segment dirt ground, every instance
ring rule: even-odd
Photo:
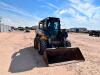
[[[46,66],[42,58],[33,47],[33,41],[35,34],[33,31],[31,33],[17,32],[0,33],[0,75],[100,75],[100,54],[100,37],[92,37],[87,35],[89,34],[72,33],[70,33],[68,38],[71,42],[73,47],[79,47],[81,51],[85,58],[85,60],[84,62],[74,63],[66,64],[58,66],[46,67],[44,66]]]

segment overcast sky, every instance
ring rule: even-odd
[[[99,29],[100,31],[100,0],[0,0],[0,15],[2,18],[2,22],[9,25],[16,26],[33,26],[38,24],[38,21],[46,17],[50,16],[57,17],[61,18],[61,23],[63,28],[80,27],[85,27],[89,29]]]

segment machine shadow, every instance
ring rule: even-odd
[[[22,72],[26,71],[31,70],[36,67],[46,67],[47,66],[43,60],[43,57],[42,59],[41,55],[38,54],[37,50],[36,50],[32,47],[28,47],[23,49],[22,49],[17,52],[14,53],[11,58],[12,58],[11,63],[9,68],[9,72],[14,73],[18,72]]]

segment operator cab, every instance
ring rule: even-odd
[[[43,20],[39,22],[39,29],[46,30],[60,30],[60,19],[59,18],[49,17],[47,18],[46,18]]]
[[[39,25],[39,29],[43,30],[44,32],[45,30],[45,34],[49,35],[49,37],[51,37],[56,38],[59,33],[60,29],[60,19],[59,18],[49,17],[47,18],[46,18],[41,21],[40,21]]]

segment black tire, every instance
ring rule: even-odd
[[[99,34],[97,34],[97,37],[99,37]]]
[[[98,32],[97,36],[99,37],[100,36]]]
[[[38,39],[36,37],[34,40],[34,48],[37,49],[38,49]]]
[[[71,45],[70,41],[66,41],[66,47],[71,47]]]
[[[91,36],[91,34],[88,35]]]
[[[40,55],[43,55],[45,50],[47,46],[46,41],[42,40],[41,39],[38,43],[38,51]]]
[[[89,36],[93,36],[90,32],[89,35]]]

